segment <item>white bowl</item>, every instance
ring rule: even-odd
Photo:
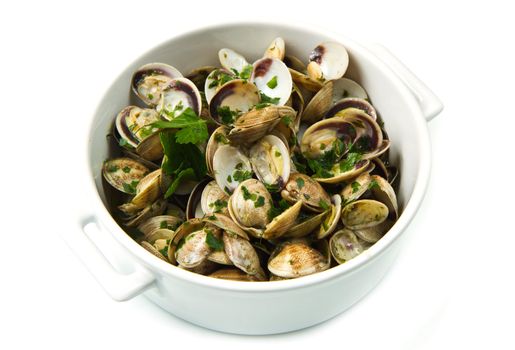
[[[88,181],[93,208],[78,220],[81,231],[67,237],[68,243],[110,295],[117,300],[125,300],[141,294],[175,315],[193,323],[219,331],[244,334],[270,334],[296,330],[322,322],[347,309],[374,288],[387,271],[400,247],[401,238],[423,199],[430,172],[430,145],[426,122],[441,111],[442,105],[435,95],[385,49],[378,46],[368,49],[342,36],[310,28],[268,23],[239,23],[205,28],[174,38],[147,52],[129,66],[116,78],[100,103],[92,120],[87,142]],[[278,36],[285,38],[288,53],[306,59],[310,51],[319,43],[330,40],[341,42],[349,51],[350,65],[346,76],[358,81],[367,90],[372,102],[384,119],[386,129],[392,141],[391,161],[400,168],[400,190],[398,197],[402,214],[391,230],[371,248],[351,261],[317,274],[297,279],[265,283],[252,283],[220,280],[184,271],[154,257],[132,240],[116,223],[106,208],[101,178],[101,163],[110,155],[106,139],[116,113],[131,102],[130,77],[133,71],[144,63],[153,62],[169,63],[185,73],[198,66],[218,64],[217,51],[225,46],[240,52],[251,61],[260,57],[271,40]],[[117,243],[116,249],[94,238],[95,232],[100,236],[111,235]],[[114,255],[117,262],[116,270],[103,256]]]

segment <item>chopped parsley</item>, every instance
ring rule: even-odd
[[[379,186],[378,182],[374,179],[369,183],[368,188],[369,189],[379,188]]]
[[[134,145],[133,147],[125,138],[120,138],[119,141],[119,145],[122,147],[129,149],[134,149]]]
[[[236,181],[240,183],[252,177],[252,172],[250,171],[241,170],[237,168],[237,170],[235,170],[232,176],[234,181]]]
[[[130,173],[131,169],[130,167],[126,166],[123,168],[122,167],[122,171],[125,173]]]
[[[319,203],[318,203],[320,207],[324,210],[328,210],[329,208],[329,204],[325,201],[322,199],[320,199]]]
[[[130,184],[126,183],[123,183],[123,188],[125,193],[126,192],[130,194],[135,194],[136,192],[136,188],[139,182],[138,180],[133,180]]]
[[[227,182],[232,183],[232,179],[231,175],[228,175],[227,178]]]
[[[166,229],[168,228],[168,224],[167,221],[163,220],[165,221],[161,221],[160,224],[160,229]]]
[[[286,200],[282,199],[278,202],[278,204],[276,207],[273,202],[270,202],[271,206],[272,207],[268,210],[267,215],[270,221],[274,218],[278,216],[290,207],[290,205]]]
[[[289,125],[292,123],[292,120],[290,116],[285,116],[281,118],[281,122],[286,125],[288,126]]]
[[[260,93],[261,103],[265,103],[277,105],[279,103],[280,99],[281,98],[277,97],[272,98],[261,92]]]
[[[255,202],[254,200],[254,205],[256,208],[264,206],[265,202],[265,198],[262,196],[258,196],[257,200]]]
[[[217,108],[217,111],[218,115],[221,119],[222,123],[226,125],[230,125],[234,123],[235,119],[238,114],[236,111],[232,111],[228,106],[222,106]]]
[[[222,241],[215,236],[211,231],[208,231],[206,237],[205,241],[208,246],[212,249],[216,251],[221,251],[225,248],[224,247],[223,241]]]
[[[356,193],[360,188],[361,186],[359,182],[354,181],[354,182],[351,183],[352,191],[352,193]]]
[[[304,187],[305,183],[304,179],[303,179],[299,177],[299,178],[296,179],[296,182],[299,190],[300,190]]]
[[[271,89],[273,89],[277,87],[277,76],[273,76],[267,83],[266,85]]]
[[[277,157],[281,157],[282,156],[281,152],[280,152],[276,150],[274,154],[276,158]]]
[[[168,255],[168,246],[166,245],[165,247],[158,251],[165,257],[169,256]]]
[[[229,141],[226,136],[221,133],[216,133],[214,137],[214,140],[218,143],[224,144],[228,144],[229,142]]]
[[[209,207],[214,208],[214,212],[217,213],[221,212],[224,208],[227,208],[227,201],[219,199],[218,199],[214,202],[209,204]]]
[[[147,96],[147,97],[149,100],[153,100],[154,98],[153,94],[149,93]]]
[[[107,167],[107,172],[111,173],[114,172],[118,171],[119,170],[119,166],[112,164]]]
[[[246,200],[250,200],[255,201],[257,199],[257,195],[255,194],[251,194],[246,186],[242,186],[243,198]]]
[[[351,152],[347,154],[345,159],[339,163],[340,172],[343,173],[352,170],[359,161],[361,158],[361,153]]]

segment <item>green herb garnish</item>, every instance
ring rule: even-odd
[[[228,125],[234,124],[235,118],[238,114],[236,111],[233,111],[227,106],[222,106],[217,108],[217,112],[223,124]]]
[[[257,200],[253,202],[255,203],[254,204],[255,208],[261,207],[264,206],[265,202],[265,198],[262,196],[258,196]]]
[[[125,173],[130,173],[131,169],[130,167],[126,166],[123,168],[122,167],[122,171]]]
[[[273,88],[277,87],[277,76],[273,76],[267,83],[266,85],[271,89],[275,89]]]
[[[361,186],[359,182],[354,181],[354,182],[351,183],[352,191],[352,193],[356,193],[360,188]]]
[[[208,246],[212,249],[216,251],[221,251],[225,248],[224,247],[223,241],[219,240],[212,232],[208,231],[206,237],[205,241]]]
[[[368,186],[368,190],[369,189],[379,188],[379,186],[378,182],[375,179],[371,180],[371,181]]]
[[[261,92],[260,93],[261,103],[265,103],[277,105],[279,103],[280,99],[279,97],[272,98]]]
[[[239,170],[235,170],[232,176],[234,181],[236,181],[240,183],[252,177],[252,173],[251,171],[247,171],[241,170],[237,169]]]
[[[328,210],[329,208],[329,204],[322,199],[320,199],[319,203],[318,203],[320,207],[324,210]]]
[[[218,199],[214,202],[209,204],[209,207],[214,208],[214,212],[216,213],[220,212],[225,208],[227,208],[227,201],[219,199]]]
[[[296,182],[299,190],[300,190],[304,187],[305,183],[304,179],[303,179],[299,177],[299,178],[296,179]]]
[[[135,194],[136,192],[136,188],[139,182],[138,180],[133,180],[130,184],[126,183],[123,183],[123,187],[124,191],[130,194]]]

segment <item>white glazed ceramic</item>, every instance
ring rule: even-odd
[[[395,258],[400,246],[401,238],[423,199],[430,172],[430,144],[426,123],[443,109],[442,104],[432,92],[384,48],[377,46],[366,48],[342,36],[314,29],[287,25],[255,23],[241,23],[206,28],[174,38],[149,51],[124,70],[115,80],[103,98],[92,120],[87,142],[88,184],[90,184],[91,210],[80,218],[77,233],[65,236],[69,244],[108,293],[116,300],[125,300],[141,294],[180,318],[205,327],[225,332],[245,334],[270,334],[296,330],[322,322],[340,313],[355,303],[376,286]],[[277,36],[282,36],[287,44],[287,52],[307,60],[308,53],[319,43],[329,40],[341,42],[349,51],[350,65],[346,76],[356,80],[364,86],[374,105],[384,118],[385,126],[392,141],[391,159],[400,169],[400,192],[398,196],[402,214],[391,230],[376,244],[353,260],[324,272],[298,279],[274,282],[254,283],[219,280],[184,271],[158,259],[147,252],[122,231],[106,209],[101,177],[102,162],[109,156],[106,138],[115,116],[123,107],[131,103],[130,76],[137,67],[149,62],[166,62],[187,73],[193,68],[204,65],[218,65],[217,53],[220,48],[229,47],[243,54],[251,62],[260,57],[267,46]],[[105,243],[107,237],[111,238],[115,245]]]

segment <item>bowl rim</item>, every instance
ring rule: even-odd
[[[186,271],[161,260],[149,253],[128,235],[117,223],[111,215],[101,198],[95,182],[95,175],[89,163],[91,156],[91,135],[96,131],[93,123],[99,113],[100,106],[107,93],[129,66],[125,67],[114,79],[110,86],[106,89],[98,103],[92,116],[87,135],[86,156],[89,182],[86,192],[92,192],[94,212],[114,239],[127,250],[126,254],[131,254],[135,264],[141,264],[150,269],[151,273],[183,280],[193,285],[234,292],[263,293],[297,289],[330,282],[354,272],[367,265],[387,251],[392,244],[398,240],[416,214],[423,200],[429,182],[431,163],[431,149],[427,123],[413,94],[394,72],[383,62],[365,47],[341,34],[314,25],[304,26],[288,23],[276,23],[269,21],[232,21],[202,27],[178,34],[159,44],[150,48],[133,60],[131,67],[142,57],[169,45],[175,41],[185,37],[198,35],[211,30],[236,30],[243,27],[267,27],[282,28],[301,33],[306,32],[330,38],[335,41],[345,42],[345,46],[351,47],[380,69],[395,86],[401,94],[405,102],[413,115],[415,130],[420,151],[418,159],[418,176],[416,180],[410,197],[397,221],[387,234],[363,253],[346,263],[321,272],[295,279],[276,281],[272,283],[253,283],[218,279]]]

